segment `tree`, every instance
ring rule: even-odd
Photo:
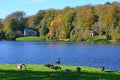
[[[120,41],[120,26],[117,26],[116,29],[112,30],[111,34],[112,40]]]
[[[44,36],[48,35],[49,31],[50,24],[51,22],[54,18],[55,14],[55,10],[53,9],[49,9],[51,10],[47,10],[46,13],[45,15],[44,13],[44,18],[40,21],[40,25],[38,27],[40,28],[38,28],[40,35],[40,36]]]
[[[70,38],[70,33],[73,28],[73,24],[72,23],[74,19],[75,15],[75,14],[74,10],[70,10],[66,13],[64,13],[64,16],[62,21],[63,25],[60,27],[63,27],[61,31],[62,31],[62,35],[64,35],[63,39],[64,38]]]
[[[19,31],[23,32],[24,27],[25,23],[25,13],[20,11],[16,11],[18,12],[15,12],[11,14],[8,16],[7,17],[5,20],[4,26],[4,30],[6,37],[8,37],[8,35],[10,35],[9,40],[10,38],[13,39],[15,38],[11,37],[12,36],[14,32]],[[18,36],[13,35],[16,37]],[[5,38],[7,39],[9,38]],[[9,33],[10,33],[11,34],[9,34]]]
[[[111,39],[110,34],[110,30],[113,26],[114,28],[115,18],[115,13],[114,9],[110,6],[107,6],[105,13],[102,18],[103,18],[103,23],[105,26],[106,35],[107,39]]]
[[[3,28],[4,26],[3,21],[4,20],[0,19],[0,39],[1,41],[4,37]]]
[[[8,30],[5,34],[7,40],[14,40],[16,37],[16,33],[14,31]]]
[[[95,16],[93,12],[93,7],[89,5],[82,7],[79,8],[79,11],[75,11],[77,12],[76,15],[74,22],[74,26],[76,27],[80,27],[82,29],[91,29],[91,28],[94,23]],[[78,9],[77,8],[77,10],[78,10]]]
[[[52,10],[51,19],[48,29],[49,31],[48,32],[48,36],[47,34],[49,40],[50,39],[54,39],[54,40],[58,39],[59,35],[58,37],[59,33],[59,29],[60,23],[61,19],[60,21],[61,15],[61,14],[59,10],[54,11],[56,10]]]

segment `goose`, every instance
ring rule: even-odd
[[[56,64],[60,64],[60,59],[59,57],[57,62],[56,60]]]

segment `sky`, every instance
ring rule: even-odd
[[[9,15],[13,13],[14,12],[19,11],[23,11],[25,12],[27,16],[35,15],[39,10],[44,10],[53,8],[51,9],[62,9],[66,7],[67,6],[73,7],[86,5],[88,4],[95,5],[100,4],[104,4],[106,2],[120,2],[120,0],[0,0],[0,18],[4,19],[5,18]]]

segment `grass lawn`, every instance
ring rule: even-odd
[[[0,80],[120,80],[120,72],[112,71],[110,71],[106,70],[102,72],[99,68],[95,68],[80,66],[81,67],[81,71],[79,74],[76,70],[76,67],[78,66],[61,66],[62,70],[56,70],[48,68],[43,65],[37,65],[27,64],[26,68],[27,67],[26,71],[25,69],[21,70],[18,70],[16,65],[14,64],[0,64]],[[71,69],[72,71],[70,73],[66,74],[63,73],[64,68],[65,69]]]
[[[18,41],[42,41],[44,39],[42,37],[38,37],[31,36],[27,37],[21,37],[15,39]]]
[[[107,41],[106,36],[93,36],[92,38],[87,41],[101,42],[108,42],[108,39]]]

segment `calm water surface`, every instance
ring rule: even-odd
[[[96,67],[105,66],[107,69],[116,70],[120,71],[120,45],[104,45],[92,44],[74,43],[67,43],[49,42],[27,42],[9,41],[1,41],[0,44],[0,64],[16,64],[20,63],[33,64],[47,64],[49,63],[54,64],[57,59],[60,58],[61,58],[61,64],[66,65],[74,65],[87,66]]]

